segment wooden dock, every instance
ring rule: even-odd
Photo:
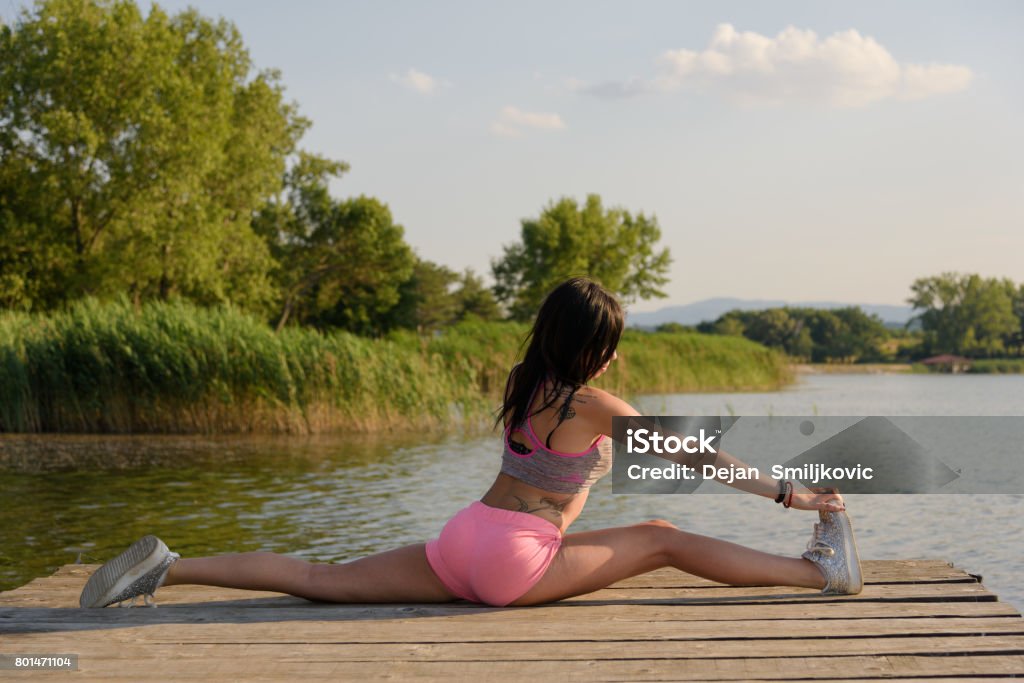
[[[158,590],[158,608],[79,609],[76,602],[87,577],[98,565],[65,565],[54,574],[0,594],[0,654],[79,654],[77,672],[1,671],[1,679],[101,681],[177,680],[416,679],[587,681],[749,680],[786,681],[814,679],[967,680],[1024,675],[1024,620],[1016,609],[1001,601],[972,576],[939,560],[864,561],[865,589],[858,596],[824,597],[812,589],[723,586],[671,570],[660,570],[584,596],[540,607],[494,608],[466,603],[443,605],[342,605],[312,602],[280,594],[183,585]]]

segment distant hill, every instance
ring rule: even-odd
[[[759,310],[785,306],[830,309],[852,306],[858,306],[868,314],[877,314],[888,327],[902,327],[913,314],[913,309],[909,306],[878,304],[864,304],[821,301],[791,302],[780,300],[754,300],[722,297],[707,299],[685,305],[667,307],[651,312],[631,312],[627,314],[627,325],[631,327],[652,328],[667,322],[675,322],[686,325],[695,325],[704,321],[713,321],[729,310]]]

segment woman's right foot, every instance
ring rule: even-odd
[[[149,599],[163,583],[170,567],[181,555],[171,552],[157,536],[147,535],[137,541],[115,558],[106,563],[90,576],[80,596],[80,606],[84,608],[105,607],[111,604],[131,600],[129,607],[134,606],[136,597],[142,595],[147,606],[156,607]]]
[[[807,550],[802,556],[817,565],[826,580],[826,585],[822,590],[822,595],[849,595],[861,593],[863,586],[862,575],[858,552],[851,523],[845,511],[829,512],[821,510],[819,514],[820,522],[814,525],[814,533],[807,545]]]

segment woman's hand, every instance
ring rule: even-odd
[[[845,510],[845,503],[836,488],[808,488],[797,482],[793,482],[794,490],[791,500],[790,507],[803,510],[822,510],[833,512]]]

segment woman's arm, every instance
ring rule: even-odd
[[[717,472],[719,468],[724,468],[725,477],[711,477],[724,484],[775,500],[780,492],[780,482],[770,477],[763,477],[758,469],[748,465],[731,454],[719,448],[714,464]],[[834,490],[811,490],[796,480],[789,480],[793,488],[790,506],[798,509],[836,511],[845,510],[845,504],[840,494]],[[728,480],[728,471],[738,471],[741,468],[750,468],[757,472],[757,478]]]
[[[652,454],[670,461],[700,468],[698,472],[703,473],[703,466],[709,464],[714,466],[716,475],[711,478],[729,486],[774,500],[779,493],[779,482],[771,477],[762,476],[760,471],[720,448],[715,455],[707,454]],[[595,428],[601,433],[613,438],[613,417],[620,416],[642,418],[641,414],[628,403],[605,391],[592,389],[596,399],[594,409],[591,413]],[[790,506],[798,509],[836,511],[846,509],[840,493],[832,491],[813,491],[795,480],[791,480],[793,488]],[[729,476],[729,472],[754,470],[756,478],[739,479]],[[661,425],[643,424],[646,428],[681,438],[685,435],[675,434]]]

